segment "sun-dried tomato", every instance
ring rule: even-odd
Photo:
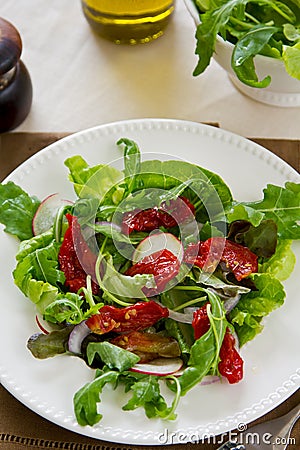
[[[173,253],[166,249],[163,249],[143,258],[142,260],[132,266],[126,271],[126,275],[133,276],[139,274],[153,274],[156,285],[156,288],[142,288],[145,295],[149,297],[156,295],[164,290],[168,282],[172,279],[179,273],[180,263],[178,259]]]
[[[174,338],[160,335],[161,334],[136,331],[132,331],[132,332],[120,335],[110,340],[111,343],[136,354],[140,357],[140,363],[148,362],[159,357],[164,357],[168,358],[180,356],[181,352],[178,343]]]
[[[135,210],[124,213],[122,220],[122,232],[125,234],[129,234],[134,231],[142,231],[149,232],[161,227],[163,227],[168,229],[174,227],[194,218],[195,209],[193,204],[185,197],[179,197],[179,198],[164,202],[159,207],[149,208],[145,210],[135,209]]]
[[[207,304],[209,303],[205,303],[203,306],[198,309],[193,313],[193,317],[192,326],[194,330],[194,337],[196,341],[198,339],[207,332],[210,326],[210,322],[207,313]]]
[[[121,333],[132,331],[142,330],[154,325],[159,319],[168,317],[169,313],[167,308],[161,306],[154,301],[147,301],[145,302],[138,302],[131,306],[120,308],[115,307],[110,305],[106,305],[101,308],[98,313],[87,319],[86,324],[91,330],[93,332],[99,334],[103,334],[113,330],[116,332]]]
[[[193,204],[185,197],[179,197],[179,198],[164,202],[160,205],[159,214],[161,225],[168,229],[194,219],[195,209]]]
[[[235,278],[239,281],[253,273],[258,272],[258,257],[250,249],[242,245],[233,242],[222,237],[214,237],[202,242],[197,243],[199,244],[190,244],[185,251],[184,262],[203,268],[208,272],[213,272],[216,268],[219,262],[224,262],[229,270],[234,274]],[[196,253],[198,245],[198,255]]]
[[[218,368],[221,375],[227,378],[228,382],[232,384],[239,382],[243,377],[243,360],[239,354],[235,347],[235,339],[228,327],[223,340],[220,352],[220,357],[221,361],[219,363]]]
[[[95,295],[99,289],[97,284],[95,281],[95,265],[97,257],[89,248],[82,235],[80,225],[77,217],[70,214],[66,214],[69,225],[65,233],[64,238],[59,253],[58,258],[60,269],[64,272],[66,279],[65,284],[71,292],[76,292],[81,288],[86,286],[86,279],[87,275],[90,275],[94,281],[92,281],[92,290]]]
[[[220,374],[226,378],[230,384],[239,382],[243,377],[243,360],[239,354],[235,347],[235,339],[229,328],[227,328],[224,337],[219,354],[220,360],[218,367]],[[207,303],[194,312],[192,326],[193,326],[195,339],[198,339],[208,331],[210,327],[210,322],[207,313]]]

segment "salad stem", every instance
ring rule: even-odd
[[[86,287],[87,288],[83,287],[79,290],[82,291],[84,293],[86,301],[87,301],[90,307],[96,306],[93,298],[91,281],[91,277],[89,274],[86,278]]]
[[[230,22],[237,25],[241,26],[244,29],[252,29],[254,25],[247,22],[243,22],[243,21],[231,16],[230,18]],[[255,18],[253,18],[249,15],[250,20],[253,20],[256,24],[259,23]]]
[[[205,296],[201,296],[186,302],[177,306],[178,307],[173,308],[173,311],[178,311],[187,307],[191,306],[200,302],[204,301],[206,298]]]
[[[206,289],[199,286],[186,286],[178,285],[173,287],[174,290],[193,291],[198,291],[205,292],[206,294]]]
[[[100,276],[100,266],[101,262],[104,258],[104,256],[100,251],[96,261],[95,268],[95,270],[96,278],[100,288],[101,288],[107,297],[108,297],[116,303],[122,306],[126,307],[131,305],[131,303],[125,302],[121,300],[108,291],[104,286]]]
[[[176,393],[169,412],[169,413],[163,418],[167,420],[172,417],[178,405],[181,395],[181,386],[178,378],[173,375],[169,375],[171,376],[167,376],[166,378],[174,381],[176,385]]]

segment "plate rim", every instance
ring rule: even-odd
[[[231,132],[207,123],[200,123],[186,120],[161,118],[144,118],[140,119],[130,119],[106,123],[82,130],[63,137],[40,150],[21,164],[8,175],[1,183],[4,183],[16,177],[26,169],[26,166],[39,159],[57,147],[68,145],[79,138],[85,140],[86,136],[96,137],[101,136],[101,131],[110,130],[115,130],[115,127],[133,126],[167,130],[170,126],[182,130],[186,127],[190,127],[204,130],[204,134],[210,130],[212,134],[224,137],[242,142],[245,146],[249,146],[253,148],[253,152],[260,151],[262,157],[270,159],[275,166],[279,166],[284,169],[285,174],[289,174],[291,178],[300,179],[298,172],[285,161],[275,154],[261,145],[249,139]],[[57,425],[82,435],[117,443],[130,444],[153,445],[159,444],[153,433],[149,434],[142,431],[130,430],[130,434],[129,439],[124,438],[124,429],[117,430],[113,428],[114,432],[110,431],[110,436],[107,435],[107,431],[97,428],[97,435],[94,427],[81,427],[74,421],[69,420],[64,422],[60,417],[53,417],[53,414],[38,410],[36,406],[18,386],[14,386],[13,380],[5,372],[5,368],[2,369],[0,364],[0,379],[4,387],[16,398],[27,407],[37,414]],[[295,392],[300,384],[300,369],[294,373],[274,392],[249,408],[241,413],[247,416],[246,421],[249,422],[260,417],[279,405]],[[218,422],[220,430],[215,435],[234,429],[237,423],[236,419],[240,414],[238,411],[236,414],[223,420]],[[222,429],[220,422],[225,423]],[[182,430],[177,430],[176,433],[182,432]],[[228,428],[230,422],[233,424]],[[184,443],[182,440],[177,443]],[[109,436],[112,440],[108,439]]]

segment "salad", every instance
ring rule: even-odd
[[[103,417],[97,408],[105,385],[122,388],[130,397],[123,409],[127,411],[143,408],[147,417],[174,420],[179,399],[200,383],[222,382],[232,384],[238,383],[246,376],[240,348],[263,330],[265,317],[285,302],[284,282],[293,271],[295,260],[291,247],[292,241],[300,238],[300,184],[287,181],[284,187],[269,184],[263,191],[262,198],[254,202],[242,202],[234,199],[229,187],[219,175],[193,164],[175,160],[143,160],[137,142],[122,137],[117,143],[123,153],[123,170],[111,165],[90,166],[79,154],[65,160],[76,195],[75,201],[60,198],[55,192],[42,200],[30,195],[12,181],[0,185],[0,220],[6,232],[17,237],[19,243],[13,275],[16,286],[34,303],[38,331],[28,337],[27,346],[33,357],[43,359],[61,355],[66,358],[80,358],[94,373],[94,378],[74,394],[74,412],[79,425],[95,425]],[[173,397],[171,403],[166,401],[161,390],[162,381]]]
[[[286,72],[292,77],[300,80],[300,0],[294,0],[278,1],[268,0],[193,0],[199,12],[201,23],[197,26],[196,38],[197,42],[196,50],[199,60],[194,72],[195,77],[204,72],[209,65],[215,49],[215,45],[218,35],[234,45],[231,61],[231,66],[239,80],[246,85],[257,88],[266,88],[272,80],[269,75],[259,81],[255,68],[254,57],[258,54],[282,60],[285,66]]]

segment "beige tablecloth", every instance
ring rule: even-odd
[[[146,446],[130,446],[97,440],[68,431],[44,419],[24,406],[2,387],[0,387],[0,450],[6,450],[51,449],[86,450],[140,450],[150,448]],[[0,181],[16,167],[40,149],[53,142],[67,133],[10,133],[0,135]],[[274,152],[300,172],[300,141],[295,141],[268,139],[253,139],[257,142]],[[300,402],[300,391],[297,392],[271,412],[258,419],[255,423],[264,421],[277,417],[286,413]],[[179,450],[215,450],[219,444],[205,443],[201,444],[179,444],[173,447]],[[295,450],[300,448],[300,421],[294,428],[291,436],[292,440],[288,450]],[[159,446],[151,446],[151,448],[162,449],[167,447]]]
[[[290,107],[284,108],[266,105],[255,101],[244,95],[234,87],[224,69],[212,60],[207,70],[200,76],[194,78],[193,73],[198,59],[196,55],[195,24],[185,5],[184,0],[177,0],[173,17],[163,36],[149,44],[129,46],[117,45],[95,35],[91,30],[82,13],[80,0],[1,0],[0,5],[0,16],[12,22],[19,30],[23,43],[22,59],[30,72],[33,84],[33,102],[31,112],[18,130],[24,132],[57,132],[78,131],[105,123],[136,118],[170,118],[205,122],[217,120],[222,128],[243,136],[294,139],[300,139],[300,107]]]

